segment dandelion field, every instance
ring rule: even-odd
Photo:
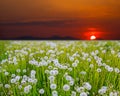
[[[0,96],[120,96],[120,41],[0,41]]]

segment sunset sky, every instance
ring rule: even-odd
[[[40,37],[50,37],[55,35],[58,36],[67,36],[79,38],[85,39],[84,38],[88,39],[91,34],[95,34],[98,38],[108,39],[112,39],[119,38],[120,32],[120,11],[119,13],[120,1],[118,0],[0,0],[0,38],[9,38],[25,36]],[[36,22],[38,23],[36,25],[35,21]]]

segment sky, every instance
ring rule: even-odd
[[[120,14],[119,10],[120,2],[119,0],[0,0],[0,38],[12,38],[12,36],[16,37],[23,36],[44,37],[50,37],[55,35],[60,36],[72,36],[78,38],[86,39],[90,36],[89,35],[93,34],[97,35],[98,38],[108,39],[112,39],[119,38],[120,32],[120,28],[119,30],[120,24]],[[33,22],[37,22],[37,24],[35,23]]]

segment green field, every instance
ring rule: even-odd
[[[0,41],[0,96],[120,96],[120,41]]]

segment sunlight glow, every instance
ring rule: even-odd
[[[96,38],[97,37],[93,35],[89,38],[92,40],[95,40]]]

